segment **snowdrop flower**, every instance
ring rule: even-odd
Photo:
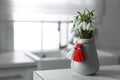
[[[94,24],[92,23],[88,23],[87,26],[87,30],[94,31],[95,27],[94,29]]]
[[[79,29],[79,25],[81,24],[80,21],[77,21],[76,24],[76,28]]]
[[[91,26],[91,24],[89,22],[87,25],[87,30],[90,30]]]
[[[95,30],[94,25],[93,23],[90,23],[90,30],[93,31]]]
[[[75,30],[79,29],[80,21],[79,22],[78,17],[74,17],[74,23],[73,21],[74,25],[73,31],[74,30]]]
[[[78,26],[84,30],[88,29],[87,28],[87,23],[85,22],[81,22],[80,26]]]

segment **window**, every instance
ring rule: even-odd
[[[57,50],[59,49],[68,47],[73,37],[73,36],[71,33],[72,24],[64,21],[68,21],[72,20],[74,15],[77,11],[81,11],[84,7],[93,8],[95,5],[95,0],[75,0],[77,1],[69,0],[14,0],[12,1],[13,3],[13,12],[12,16],[14,21],[14,50],[17,51],[36,51],[53,50]]]
[[[43,45],[42,43],[43,50],[59,50],[59,37],[58,24],[56,23],[43,23],[43,32],[42,37],[43,35],[42,41],[43,39]]]
[[[68,45],[72,38],[71,30],[72,26],[72,24],[67,22],[42,22],[39,21],[35,22],[14,22],[14,50],[17,51],[43,51],[50,50],[48,51],[53,50],[58,50],[61,48],[59,47],[66,46],[63,48],[67,48],[67,44]],[[60,27],[60,31],[59,29]]]
[[[17,51],[35,51],[50,50],[58,50],[59,48],[59,37],[58,24],[56,23],[49,23],[45,22],[47,23],[37,22],[14,22],[14,50]]]

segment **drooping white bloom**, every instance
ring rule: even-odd
[[[87,30],[94,31],[95,30],[94,25],[93,23],[88,23],[87,26]]]
[[[74,17],[74,23],[73,21],[74,25],[74,29],[75,31],[79,29],[80,22],[77,17]]]
[[[94,24],[92,22],[90,25],[90,30],[94,31],[95,29]]]
[[[80,22],[82,23],[78,26],[84,30],[88,29],[87,28],[87,23],[85,22]]]
[[[91,26],[91,24],[89,22],[87,25],[87,30],[90,30]]]
[[[75,24],[73,28],[72,27],[71,32],[75,31],[77,35],[78,33],[79,35],[79,25],[77,25],[77,20],[76,23],[73,24]]]

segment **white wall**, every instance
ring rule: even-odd
[[[105,5],[106,3],[104,10],[105,8],[105,10],[104,14],[105,12],[103,19],[102,24],[98,26],[99,31],[98,35],[98,39],[96,40],[97,46],[97,48],[108,49],[120,49],[120,8],[119,10],[120,6],[120,0],[105,0]]]
[[[12,30],[13,26],[12,22],[8,22],[10,21],[12,12],[10,11],[12,11],[10,5],[10,3],[11,5],[10,0],[0,0],[0,52],[8,51],[12,51],[13,49],[13,38],[12,33],[13,35],[12,31],[13,32]]]
[[[13,51],[13,34],[12,36],[13,32],[13,28],[12,30],[13,26],[12,22],[6,22],[8,21],[2,22],[4,21],[0,22],[0,52]]]

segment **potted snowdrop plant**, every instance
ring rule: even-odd
[[[72,54],[71,64],[71,68],[73,72],[79,75],[91,75],[96,73],[99,69],[99,63],[96,49],[94,36],[96,31],[95,24],[95,16],[94,14],[95,10],[92,10],[84,9],[84,12],[83,13],[79,12],[76,13],[78,14],[74,17],[73,24],[73,31],[80,36],[79,37],[79,38],[76,43],[74,47],[72,48],[74,48],[74,52]]]

